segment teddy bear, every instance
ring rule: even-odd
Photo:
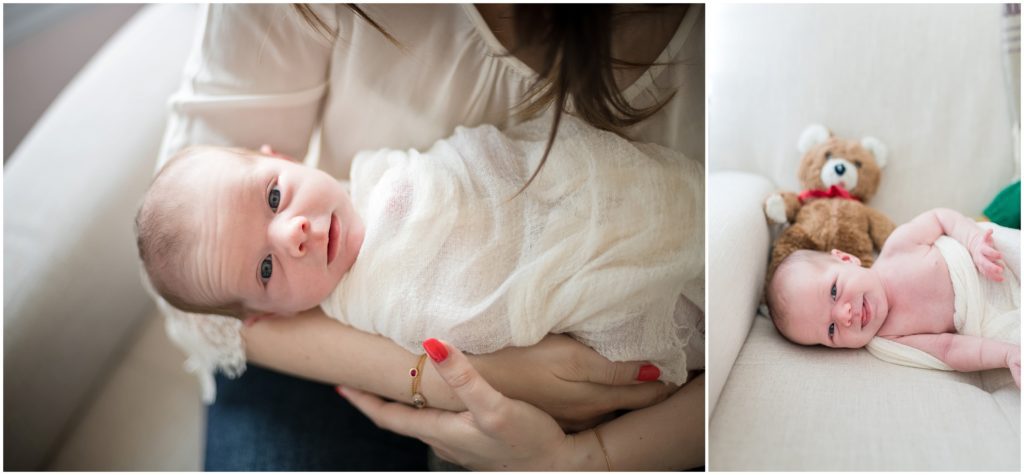
[[[870,267],[874,260],[874,250],[879,250],[896,226],[886,215],[864,204],[877,192],[882,169],[886,164],[887,150],[882,142],[872,137],[866,137],[859,141],[834,137],[827,127],[816,124],[806,128],[800,136],[798,148],[803,155],[798,171],[798,176],[804,191],[797,193],[784,191],[769,196],[765,203],[765,214],[770,221],[781,224],[792,223],[782,232],[773,247],[767,276],[769,280],[778,264],[793,251],[803,249],[826,251],[838,249],[858,257],[863,267]]]

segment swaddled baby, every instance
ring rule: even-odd
[[[857,257],[835,249],[828,253],[801,250],[786,257],[768,283],[767,298],[773,323],[785,337],[799,344],[847,348],[865,347],[874,355],[889,362],[923,368],[964,371],[1009,368],[1016,384],[1020,386],[1020,231],[989,224],[979,224],[949,209],[935,209],[919,216],[893,231],[872,268],[862,268]]]
[[[294,313],[320,305],[328,315],[364,331],[382,334],[417,354],[425,337],[440,337],[469,352],[486,353],[511,345],[531,345],[550,333],[569,333],[612,360],[647,360],[659,366],[664,381],[685,382],[687,369],[703,368],[703,175],[700,165],[660,146],[631,143],[570,118],[562,124],[556,145],[530,186],[522,188],[542,157],[547,133],[542,122],[529,122],[503,133],[489,126],[462,128],[424,153],[385,150],[360,154],[353,162],[351,194],[328,174],[267,153],[208,147],[191,148],[171,160],[155,178],[137,217],[140,253],[153,286],[172,305],[188,312],[243,316]]]

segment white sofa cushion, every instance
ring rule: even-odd
[[[194,5],[158,5],[145,8],[106,44],[47,110],[4,167],[4,468],[14,470],[41,469],[73,419],[104,382],[109,370],[123,352],[143,318],[153,314],[153,302],[142,287],[132,224],[137,205],[152,175],[166,119],[166,100],[180,83],[182,66],[189,50],[195,21]]]
[[[820,347],[800,347],[782,339],[766,317],[757,317],[708,426],[709,466],[712,470],[773,470],[777,471],[892,470],[1018,470],[1020,462],[1020,417],[1019,392],[1007,370],[961,373],[917,369],[885,363],[862,350],[839,350]]]
[[[712,352],[707,359],[708,401],[708,414],[712,414],[732,366],[749,332],[754,314],[760,300],[767,262],[766,258],[770,244],[769,229],[761,206],[767,197],[776,187],[764,177],[744,172],[716,172],[708,177],[708,234],[707,259],[712,265],[708,274],[709,305],[707,313],[712,330],[708,336]]]

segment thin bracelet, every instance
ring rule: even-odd
[[[420,409],[427,405],[427,400],[419,391],[420,379],[427,354],[424,354],[419,357],[416,367],[409,370],[409,375],[412,377],[411,390],[412,403],[415,408]]]
[[[607,471],[611,472],[612,470],[610,464],[610,460],[597,427],[596,427],[592,429],[593,434],[594,433],[600,447],[606,463],[606,467]]]

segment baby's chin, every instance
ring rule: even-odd
[[[266,312],[281,315],[293,315],[317,308],[327,299],[328,299],[338,286],[342,278],[332,279],[327,282],[329,284],[321,288],[311,289],[300,298],[295,299],[288,302],[282,302],[281,305],[275,305]]]
[[[311,308],[318,306],[327,299],[337,290],[341,283],[348,274],[346,270],[336,277],[332,275],[327,281],[327,287],[318,292],[314,298],[316,299]]]
[[[842,346],[842,348],[857,349],[865,348],[876,335],[877,334],[868,332],[866,333],[861,333],[858,337],[858,341],[850,342]]]

